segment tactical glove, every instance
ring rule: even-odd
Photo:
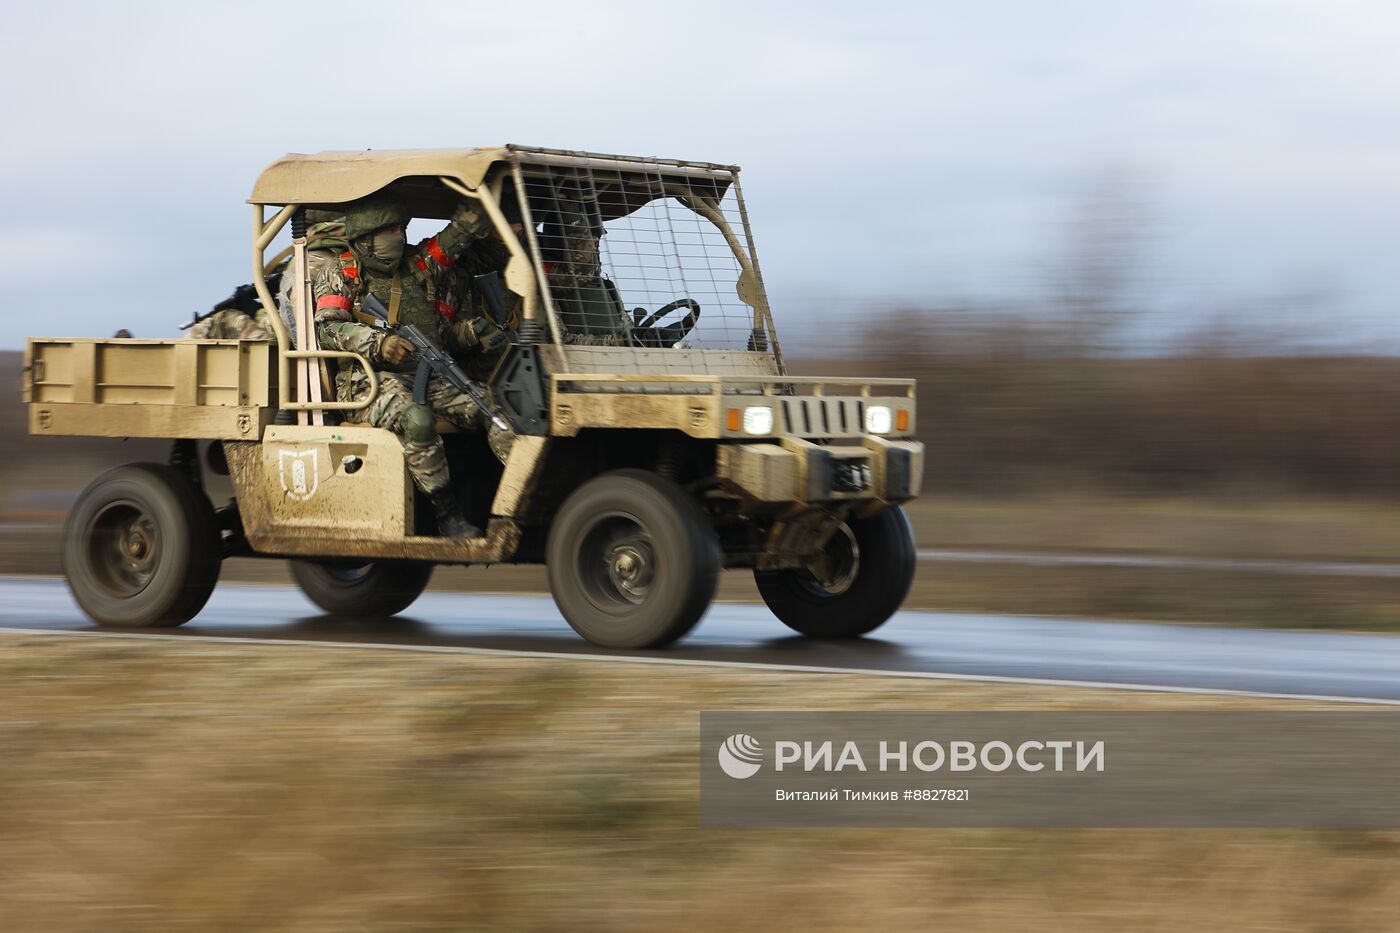
[[[471,320],[469,326],[471,334],[470,341],[476,345],[482,353],[495,353],[515,342],[513,333],[504,330],[486,317],[479,317]]]
[[[379,354],[382,360],[391,365],[398,365],[414,352],[414,346],[410,341],[392,334],[385,337],[379,350]]]
[[[458,202],[450,218],[451,223],[477,236],[483,236],[490,231],[491,225],[483,210],[476,203],[465,201]]]

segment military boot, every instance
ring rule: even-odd
[[[440,535],[449,538],[473,538],[482,536],[481,530],[467,521],[464,517],[454,491],[449,488],[445,488],[432,493],[430,497]]]

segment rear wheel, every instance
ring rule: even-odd
[[[676,484],[645,470],[619,470],[593,479],[573,492],[559,511],[549,532],[547,565],[552,594],[567,622],[585,639],[600,646],[633,649],[665,646],[684,635],[696,624],[714,596],[720,564],[719,542],[711,524],[696,502]]]
[[[908,594],[916,568],[916,549],[909,521],[901,508],[891,507],[866,518],[847,521],[832,535],[823,551],[801,568],[775,571],[754,571],[761,597],[777,617],[789,627],[805,635],[828,639],[857,637],[875,630],[897,611]]]
[[[167,627],[185,623],[204,607],[217,581],[221,564],[220,536],[214,512],[206,497],[185,475],[161,464],[133,464],[114,469],[95,479],[79,497],[65,524],[62,554],[63,569],[73,595],[84,612],[95,621],[107,625]]]
[[[350,618],[383,618],[395,615],[410,606],[422,593],[430,580],[435,565],[429,563],[402,561],[328,561],[320,562],[293,560],[289,563],[294,579],[309,599],[329,614]]]

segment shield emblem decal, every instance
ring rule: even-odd
[[[316,448],[300,450],[279,450],[279,477],[282,489],[289,499],[304,501],[315,495],[319,485],[318,468],[318,452]]]

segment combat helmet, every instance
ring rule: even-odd
[[[401,198],[394,194],[386,192],[379,192],[354,201],[347,206],[345,213],[345,239],[353,241],[382,227],[407,224],[410,218],[407,206]]]
[[[306,209],[305,216],[308,225],[307,240],[309,249],[336,249],[343,250],[348,248],[348,238],[346,230],[346,216],[343,210]]]

